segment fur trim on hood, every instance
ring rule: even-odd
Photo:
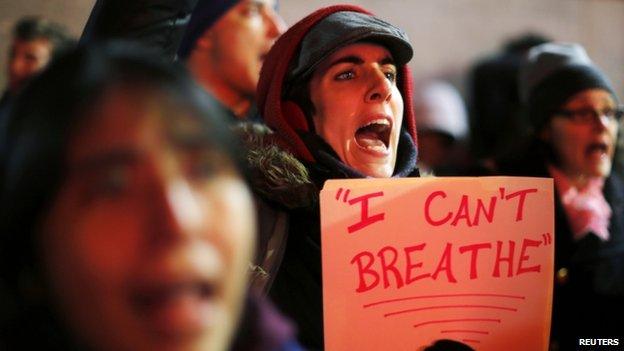
[[[279,204],[289,209],[309,206],[318,201],[318,195],[319,191],[312,181],[305,165],[292,154],[276,143],[273,132],[265,125],[257,123],[241,122],[233,127],[233,131],[238,135],[243,143],[246,154],[244,155],[249,169],[252,188],[265,199]]]

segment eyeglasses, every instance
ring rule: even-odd
[[[555,112],[555,115],[561,116],[575,123],[580,124],[589,124],[596,120],[600,120],[601,118],[606,117],[609,122],[617,122],[621,120],[624,115],[624,108],[621,106],[614,108],[609,108],[602,110],[596,110],[589,108],[585,108],[573,110],[562,109]]]

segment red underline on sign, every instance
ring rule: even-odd
[[[414,329],[425,325],[434,324],[446,323],[459,322],[494,322],[499,323],[502,321],[499,319],[489,319],[485,318],[481,319],[477,318],[469,318],[465,319],[458,319],[438,320],[434,320],[420,323],[413,325]]]
[[[439,306],[432,306],[417,308],[398,311],[384,314],[384,317],[388,317],[390,316],[426,310],[438,309],[457,308],[481,308],[490,309],[505,310],[514,312],[518,312],[516,308],[504,307],[505,306],[482,305],[443,305]]]
[[[499,297],[504,298],[519,299],[523,300],[527,297],[523,296],[513,295],[498,294],[486,293],[460,293],[458,294],[451,294],[429,295],[425,295],[402,298],[378,301],[363,305],[363,308],[366,308],[382,304],[404,301],[419,299],[433,298],[450,297]]]
[[[442,330],[441,333],[473,333],[478,334],[489,335],[490,332],[486,331],[468,330]]]
[[[462,339],[463,342],[472,343],[479,343],[482,341],[470,339]]]

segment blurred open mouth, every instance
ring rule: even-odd
[[[150,283],[137,286],[131,290],[130,299],[130,304],[142,321],[146,322],[146,327],[160,337],[173,338],[178,338],[188,335],[193,335],[205,330],[214,324],[216,315],[217,293],[214,283],[204,280],[197,279],[191,280]]]
[[[599,142],[590,143],[586,148],[585,150],[585,154],[590,157],[592,157],[601,158],[610,156],[610,151],[611,147],[608,143],[603,141],[599,141]]]
[[[389,154],[389,145],[392,128],[392,124],[390,118],[378,118],[368,122],[357,129],[355,133],[355,139],[358,146],[368,152],[381,156],[385,156]]]

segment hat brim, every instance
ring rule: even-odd
[[[384,47],[389,50],[396,66],[401,66],[407,64],[413,56],[413,49],[406,36],[401,30],[375,17],[355,12],[340,12],[329,16],[326,20],[321,22],[307,34],[302,44],[299,55],[295,61],[289,75],[289,81],[297,81],[309,77],[321,63],[341,48],[353,44],[363,42],[370,42]]]

